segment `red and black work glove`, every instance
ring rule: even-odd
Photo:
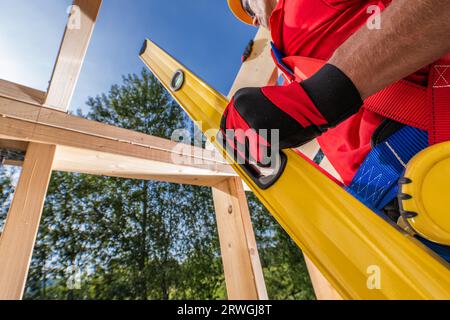
[[[260,88],[245,88],[238,91],[224,112],[221,123],[221,133],[223,142],[229,152],[233,151],[234,159],[264,166],[270,165],[272,145],[278,139],[272,139],[274,130],[278,130],[279,135],[278,144],[274,149],[296,148],[318,137],[328,129],[334,127],[354,114],[357,113],[363,102],[357,89],[353,83],[343,72],[333,65],[327,64],[310,78],[300,83],[294,82],[286,86],[272,86]]]

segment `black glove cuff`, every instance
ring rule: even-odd
[[[334,127],[351,116],[356,113],[363,104],[360,94],[350,78],[334,65],[327,64],[310,78],[300,83],[317,108],[328,122],[330,127]]]

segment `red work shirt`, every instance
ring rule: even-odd
[[[336,49],[343,43],[355,32],[366,23],[371,14],[367,12],[370,5],[378,5],[382,11],[392,0],[280,0],[271,17],[270,22],[273,43],[287,56],[304,56],[324,60],[329,60]],[[358,113],[335,128],[328,131],[318,139],[320,146],[343,180],[345,184],[349,184],[371,149],[371,139],[374,132],[385,118],[363,108]]]

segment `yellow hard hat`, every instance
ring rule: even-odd
[[[242,6],[242,4],[241,0],[227,0],[230,9],[237,18],[241,21],[247,24],[252,25],[253,25],[253,20],[244,9]]]
[[[415,232],[424,238],[433,242],[445,245],[450,247],[450,221],[448,213],[450,206],[450,191],[448,187],[450,180],[450,142],[445,142],[428,148],[415,156],[407,166],[404,176],[400,181],[401,188],[400,189],[401,193],[399,198],[404,219]]]

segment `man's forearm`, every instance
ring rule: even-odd
[[[335,53],[329,62],[339,68],[352,80],[364,99],[393,83],[413,73],[423,67],[433,62],[450,52],[450,0],[395,0],[381,15],[381,29],[370,30],[368,27],[364,26],[344,43]]]

